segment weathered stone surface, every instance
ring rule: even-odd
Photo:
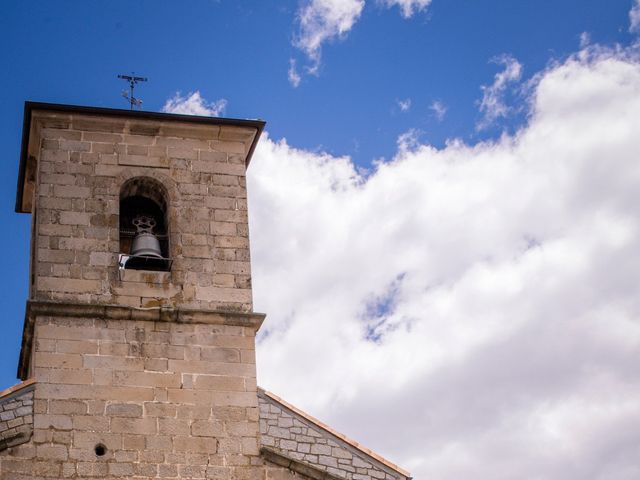
[[[37,262],[47,262],[37,269],[34,279],[34,299],[59,301],[83,298],[92,303],[113,304],[121,303],[141,307],[166,306],[205,309],[226,309],[249,312],[252,308],[252,297],[248,282],[250,271],[248,252],[245,174],[246,154],[255,134],[255,129],[243,127],[183,124],[179,122],[141,121],[76,114],[68,115],[63,122],[49,112],[36,112],[33,119],[40,124],[40,150],[35,152],[38,184],[32,204],[38,210],[36,230]],[[121,186],[131,177],[150,177],[164,186],[167,193],[169,229],[172,233],[169,242],[169,255],[173,260],[171,271],[160,282],[137,279],[130,273],[118,274],[119,233],[118,206]],[[192,260],[198,263],[224,261],[215,272],[230,275],[213,283],[206,277],[186,277],[193,267]],[[239,163],[231,162],[238,156],[244,159]]]
[[[0,453],[0,478],[59,478],[66,472],[79,478],[96,476],[112,479],[134,476],[141,480],[169,474],[177,478],[206,478],[207,469],[215,466],[224,467],[230,478],[263,479],[265,467],[258,450],[258,406],[254,361],[244,363],[239,349],[254,350],[254,328],[220,324],[184,323],[125,319],[111,320],[74,317],[38,316],[35,322],[35,354],[32,367],[38,379],[35,389],[0,399],[0,448],[27,441],[32,430],[31,450],[7,449]],[[106,447],[105,456],[97,456],[94,449],[100,444]],[[148,365],[156,362],[158,371],[149,370]],[[24,432],[24,437],[16,437],[15,432]],[[34,399],[39,407],[34,415]]]

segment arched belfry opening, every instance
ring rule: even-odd
[[[156,270],[166,271],[170,270],[171,262],[169,251],[169,232],[167,191],[161,183],[154,179],[147,177],[136,177],[126,181],[122,186],[120,192],[120,217],[119,221],[120,235],[120,268],[146,270]]]

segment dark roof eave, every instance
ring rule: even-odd
[[[266,122],[262,120],[251,120],[210,117],[166,113],[119,109],[58,104],[25,101],[24,112],[22,138],[18,179],[15,211],[23,214],[22,201],[27,159],[30,128],[32,110],[39,110],[68,113],[78,113],[108,116],[122,116],[140,119],[157,120],[170,120],[190,123],[216,125],[222,125],[255,128],[257,131],[246,157],[246,168],[248,166]]]

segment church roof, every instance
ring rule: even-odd
[[[354,451],[360,458],[371,460],[372,467],[377,466],[382,466],[385,471],[391,470],[396,475],[389,475],[393,478],[411,478],[410,473],[354,440],[339,432],[328,425],[289,403],[280,397],[259,387],[258,392],[259,399],[265,400],[272,405],[275,404],[283,410],[293,414],[305,423],[310,425],[318,430],[327,434],[329,438],[333,437],[346,445],[348,449]],[[268,416],[268,412],[263,407],[264,403],[261,401],[261,423]],[[270,436],[271,432],[261,424],[261,428],[263,436]],[[284,456],[287,456],[286,448],[279,449]],[[282,437],[276,431],[273,435]]]

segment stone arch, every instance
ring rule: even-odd
[[[149,176],[142,175],[129,178],[122,183],[119,196],[119,213],[120,253],[131,258],[121,263],[124,268],[132,268],[150,270],[169,270],[170,262],[165,260],[170,257],[170,242],[169,193],[163,183]],[[144,251],[139,248],[142,243],[151,247]]]

